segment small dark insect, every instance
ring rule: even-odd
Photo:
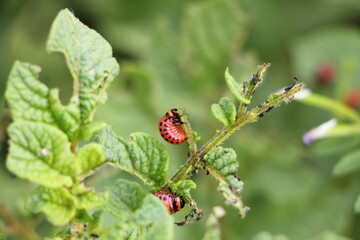
[[[194,175],[198,174],[200,167],[195,167],[194,171],[193,169],[191,173],[193,175]]]
[[[75,12],[72,8],[68,8],[68,10],[72,12],[72,14],[75,14]]]
[[[231,190],[233,194],[236,194],[236,191],[233,185],[230,185],[228,186],[230,190]]]
[[[7,100],[5,100],[3,105],[5,109],[8,109],[9,108],[9,104]]]
[[[253,78],[252,79],[253,81],[253,85],[256,85],[260,80],[257,76],[257,74],[253,74]]]
[[[153,194],[156,196],[162,201],[167,208],[170,214],[176,213],[176,212],[181,210],[184,206],[185,205],[185,201],[179,196],[162,191],[157,191]]]
[[[293,79],[293,83],[288,87],[284,89],[286,93],[287,92],[290,91],[296,84],[298,80],[299,79],[295,76]]]
[[[275,106],[271,106],[264,111],[267,112],[271,111],[274,107]]]
[[[171,109],[160,119],[159,124],[159,130],[162,137],[168,142],[174,144],[178,144],[182,143],[187,140],[187,136],[185,131],[184,130],[181,125],[185,123],[181,121],[180,116],[177,109],[175,108]]]
[[[241,180],[239,176],[236,174],[232,175],[239,181]]]
[[[203,160],[204,156],[208,153],[204,152],[200,154],[199,158],[202,160]]]

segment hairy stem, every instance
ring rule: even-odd
[[[287,103],[291,101],[295,93],[301,90],[303,84],[295,84],[295,82],[290,86],[280,90],[280,92],[271,94],[267,101],[257,107],[246,113],[244,113],[237,117],[234,123],[229,126],[224,128],[211,139],[202,146],[200,150],[191,155],[187,160],[174,175],[171,179],[171,182],[175,183],[181,180],[187,179],[190,175],[192,170],[196,167],[203,156],[222,143],[232,135],[236,131],[246,124],[257,121],[261,117],[275,107],[279,106],[283,102]],[[164,190],[170,189],[167,182],[162,188]],[[190,131],[191,129],[186,130]],[[188,127],[190,128],[190,124]]]
[[[18,222],[18,221],[5,207],[1,202],[0,205],[0,215],[9,225],[9,226],[13,232],[18,234],[24,239],[29,240],[33,240],[38,239],[30,228],[28,228],[26,224]]]
[[[240,118],[235,121],[231,126],[226,127],[222,130],[206,143],[202,147],[199,151],[189,157],[187,161],[183,164],[179,170],[170,180],[175,183],[188,177],[188,173],[192,170],[192,168],[196,166],[201,159],[203,155],[207,153],[215,147],[219,145],[223,142],[229,137],[237,130],[249,122],[253,122],[257,120],[258,116],[254,114],[246,114]],[[164,186],[163,189],[164,189],[168,186]]]
[[[244,82],[245,87],[245,91],[244,96],[245,98],[251,101],[251,99],[253,95],[258,84],[262,82],[264,73],[271,64],[269,63],[265,64],[264,64],[258,67],[258,70],[256,74],[253,74],[253,78],[249,81],[248,82]],[[239,117],[246,112],[247,108],[248,105],[243,103],[244,102],[240,102],[240,104],[238,112],[237,117]]]
[[[188,138],[187,141],[187,142],[189,146],[189,151],[190,157],[196,154],[197,150],[197,147],[195,138],[194,133],[191,127],[186,115],[185,116],[184,111],[181,107],[179,110],[180,110],[181,120],[184,124],[182,124],[182,127],[186,133]]]

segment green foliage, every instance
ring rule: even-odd
[[[107,210],[116,217],[120,217],[132,214],[134,212],[139,209],[145,196],[145,194],[143,190],[139,184],[125,180],[121,179],[111,186],[109,200],[106,206]]]
[[[64,54],[68,66],[74,82],[74,95],[71,100],[70,107],[74,104],[77,108],[75,122],[87,123],[92,120],[94,111],[97,105],[106,101],[107,97],[106,90],[115,77],[119,72],[119,66],[116,61],[112,56],[112,49],[108,42],[104,39],[95,31],[82,24],[72,13],[67,10],[62,10],[53,23],[47,43],[47,50],[51,52],[59,52]]]
[[[356,150],[356,151],[351,152],[342,157],[339,161],[334,167],[333,172],[333,174],[338,176],[345,175],[351,173],[360,169],[360,150]]]
[[[233,147],[241,166],[241,178],[246,184],[246,197],[240,196],[253,209],[247,219],[239,220],[236,211],[229,211],[223,225],[209,224],[209,231],[218,236],[221,226],[223,239],[285,239],[308,239],[329,228],[358,240],[357,224],[351,209],[358,192],[358,175],[355,167],[343,180],[342,175],[335,178],[329,174],[336,160],[359,149],[357,116],[323,99],[331,113],[338,118],[337,125],[323,137],[333,137],[317,142],[309,148],[304,148],[298,139],[301,132],[329,118],[325,113],[297,104],[269,113],[271,109],[281,102],[289,103],[298,85],[286,93],[285,89],[273,93],[263,105],[250,109],[260,99],[266,100],[266,93],[283,84],[294,72],[316,92],[342,101],[347,89],[358,86],[358,30],[344,29],[359,17],[357,0],[318,2],[295,1],[291,3],[221,0],[199,1],[142,1],[139,9],[139,1],[112,1],[88,2],[85,8],[82,2],[73,2],[71,8],[90,26],[95,26],[111,43],[118,61],[122,63],[121,79],[109,92],[109,103],[97,109],[96,119],[105,122],[93,122],[92,117],[97,104],[107,97],[104,89],[111,80],[111,65],[117,68],[110,49],[108,57],[97,57],[106,52],[102,47],[102,43],[93,38],[94,31],[87,32],[68,10],[67,18],[53,24],[59,31],[52,34],[47,49],[63,52],[70,71],[64,69],[63,59],[58,56],[50,56],[41,49],[49,23],[57,10],[67,6],[65,2],[3,3],[7,6],[0,16],[2,23],[1,63],[4,69],[0,74],[3,80],[15,58],[36,63],[43,69],[39,78],[40,68],[19,61],[21,74],[15,72],[20,81],[11,83],[10,78],[7,86],[20,87],[22,94],[8,100],[13,116],[16,103],[21,103],[17,112],[19,120],[52,126],[66,137],[67,150],[73,160],[70,173],[63,174],[60,162],[49,162],[54,159],[42,155],[53,154],[52,148],[36,148],[28,141],[23,145],[32,147],[10,152],[10,156],[16,157],[15,174],[49,189],[64,189],[68,191],[76,212],[70,220],[69,229],[49,226],[42,217],[32,216],[21,207],[21,201],[30,189],[32,183],[11,178],[6,171],[0,172],[0,209],[8,209],[19,223],[12,225],[0,210],[0,230],[9,233],[9,239],[17,238],[32,239],[26,232],[40,234],[35,239],[61,231],[53,239],[80,239],[105,238],[105,232],[115,235],[109,239],[171,239],[175,229],[176,239],[197,239],[203,236],[205,221],[182,228],[174,227],[172,216],[166,221],[149,220],[147,224],[135,219],[121,223],[122,217],[109,217],[112,190],[107,188],[117,178],[139,176],[153,191],[161,189],[183,197],[187,205],[175,218],[198,218],[195,199],[203,210],[205,218],[214,204],[221,203],[221,197],[209,181],[212,175],[218,182],[224,180],[221,171],[215,170],[207,175],[201,171],[214,168],[204,160],[212,151],[229,147]],[[109,157],[100,150],[100,145],[85,143],[108,122],[129,149],[136,149],[136,156],[130,159],[144,159],[143,166],[154,156],[146,149],[140,149],[138,138],[127,141],[126,137],[137,131],[150,133],[157,139],[161,139],[156,130],[156,123],[165,110],[177,106],[185,107],[188,117],[186,126],[193,138],[186,158],[185,144],[178,146],[163,143],[170,153],[169,172],[175,176],[167,180],[167,167],[163,180],[145,180],[148,172],[133,168],[127,173],[121,173],[122,167],[102,166]],[[210,138],[217,126],[209,110],[209,103],[220,103],[223,96],[231,97],[232,88],[226,93],[226,84],[221,81],[224,70],[229,65],[238,89],[234,97],[235,115],[232,107],[219,109],[218,120],[225,119],[227,125]],[[332,62],[336,71],[333,84],[325,86],[313,84],[315,71],[322,62]],[[277,62],[260,90],[257,86],[261,76],[252,75],[258,62],[257,57]],[[5,130],[9,121],[6,117],[0,119],[0,143],[1,157],[6,154]],[[148,188],[137,184],[142,194],[130,215],[142,208]],[[16,166],[23,163],[22,151],[30,158],[31,171],[22,170]],[[232,134],[246,124],[263,117],[255,128],[248,127],[237,136]],[[103,78],[102,83],[86,84],[96,68],[95,80]],[[97,189],[108,189],[111,193],[98,194],[86,186],[93,186]],[[227,196],[234,194],[231,186],[223,184],[222,189]],[[94,212],[82,209],[105,203],[104,207]],[[37,166],[46,164],[44,180],[39,174]],[[66,184],[54,180],[57,175],[70,179]],[[131,186],[113,194],[120,199]],[[71,77],[78,80],[72,92],[69,85]],[[327,23],[342,23],[335,29]],[[40,134],[34,143],[47,138]],[[77,224],[84,232],[75,232]],[[35,80],[30,84],[22,78]],[[359,211],[359,199],[354,208]],[[4,85],[5,81],[0,81],[0,90]],[[328,239],[339,235],[332,233]],[[98,70],[105,63],[107,68]],[[265,230],[270,233],[256,234]],[[54,85],[62,90],[52,89]],[[7,111],[0,108],[0,114]]]
[[[176,183],[172,186],[172,189],[180,196],[187,195],[189,194],[191,190],[196,188],[196,184],[191,180],[187,179],[186,180],[182,180]]]
[[[217,79],[213,76],[219,76],[228,63],[230,58],[233,53],[235,42],[241,42],[244,37],[244,27],[246,23],[244,15],[239,8],[226,1],[216,0],[192,5],[187,12],[187,16],[185,21],[181,39],[184,51],[182,51],[182,62],[187,69],[192,69],[188,73],[188,77],[196,81],[206,81],[205,87],[198,85],[198,91],[208,89],[215,84]]]
[[[246,212],[249,208],[245,206],[242,202],[238,193],[242,191],[243,187],[243,182],[238,179],[237,173],[239,164],[236,158],[236,152],[232,149],[219,147],[214,149],[205,155],[204,159],[206,162],[206,170],[210,172],[219,182],[218,190],[222,193],[225,199],[227,204],[230,204],[239,210],[239,215],[245,218]]]
[[[343,236],[337,234],[331,231],[326,231],[322,233],[317,236],[314,236],[316,237],[309,239],[312,240],[350,240],[350,238]]]
[[[143,133],[135,133],[130,136],[130,141],[126,141],[114,133],[111,127],[106,127],[96,136],[95,141],[101,143],[103,146],[104,152],[110,163],[121,169],[129,172],[137,176],[153,189],[159,189],[164,184],[169,162],[169,153],[162,144],[151,135]]]
[[[330,132],[338,126],[339,125],[337,125],[326,134],[321,140],[322,141],[315,141],[311,147],[316,154],[320,156],[331,156],[335,154],[343,154],[350,151],[356,147],[360,144],[360,138],[356,137],[356,132],[352,132],[352,136],[341,135],[337,137],[336,136],[332,137],[331,138]]]
[[[74,196],[76,203],[77,208],[80,209],[93,209],[98,208],[102,206],[107,202],[108,198],[108,192],[105,192],[100,194],[96,193],[90,189],[85,188],[83,185],[79,185],[77,186],[76,186],[72,189],[72,193]]]
[[[104,126],[104,123],[91,122],[95,107],[106,99],[106,90],[109,84],[118,73],[119,68],[114,58],[109,44],[97,33],[79,22],[69,10],[61,10],[53,24],[47,44],[48,51],[57,51],[64,54],[74,81],[74,93],[68,106],[63,106],[60,102],[58,89],[49,89],[37,79],[41,67],[16,61],[11,71],[5,96],[8,101],[14,121],[7,130],[11,139],[9,154],[7,158],[7,168],[19,177],[27,179],[40,185],[30,195],[25,206],[33,213],[44,212],[49,221],[56,225],[62,225],[74,218],[86,221],[86,215],[83,209],[90,209],[99,208],[108,201],[108,192],[99,194],[79,183],[94,169],[106,161],[100,145],[93,143],[86,145],[78,151],[77,146],[79,140],[90,138],[93,132]],[[76,212],[80,213],[75,217]]]
[[[101,145],[92,143],[87,145],[80,149],[81,150],[77,153],[76,162],[76,173],[79,174],[85,174],[89,172],[91,170],[97,167],[105,162],[105,157],[102,151]]]
[[[281,235],[273,235],[268,232],[262,232],[258,234],[252,239],[255,240],[287,240],[289,239],[285,236],[280,234]]]
[[[338,101],[330,99],[326,97],[308,92],[304,95],[297,98],[299,101],[322,109],[330,112],[337,118],[322,124],[304,135],[305,143],[309,144],[318,139],[325,139],[315,146],[316,151],[321,154],[328,155],[336,153],[345,153],[333,168],[332,174],[338,177],[340,177],[360,170],[360,165],[359,156],[360,158],[359,141],[360,132],[359,127],[360,121],[360,116],[358,112],[342,103]],[[354,210],[358,213],[358,202],[356,200]]]
[[[50,188],[39,186],[32,192],[27,201],[26,207],[33,212],[36,213],[42,212],[46,214],[48,218],[53,224],[60,225],[65,224],[74,216],[76,211],[74,198],[72,196],[69,191],[64,188]]]
[[[299,99],[298,100],[306,104],[320,108],[328,111],[335,115],[338,118],[347,121],[351,121],[356,122],[360,121],[360,114],[354,110],[342,103],[338,101],[331,99],[327,97],[312,93],[307,96],[307,97]]]
[[[248,104],[250,103],[250,100],[245,98],[243,95],[244,93],[244,86],[236,82],[233,76],[229,73],[229,69],[226,69],[225,73],[225,77],[226,81],[228,87],[232,93],[236,98],[238,100],[243,103]]]
[[[5,234],[4,233],[0,233],[0,240],[6,240],[7,238]]]
[[[167,210],[158,198],[151,194],[145,195],[141,187],[137,184],[129,181],[119,180],[111,187],[110,198],[106,208],[115,216],[118,217],[118,221],[112,225],[102,237],[101,239],[117,239],[121,238],[138,239],[142,239],[146,236],[147,239],[173,239],[173,218],[169,215]]]
[[[217,206],[215,207],[214,207],[212,212],[208,218],[207,222],[206,223],[206,232],[204,237],[203,240],[218,240],[222,239],[221,236],[221,232],[219,220],[221,218],[225,215],[225,210],[222,208],[218,206]]]
[[[102,228],[103,214],[103,210],[101,209],[96,211],[92,214],[91,219],[89,222],[88,226],[88,230],[90,234],[93,233],[100,235],[102,232]]]
[[[225,127],[230,125],[234,123],[236,116],[236,108],[234,103],[229,98],[225,97],[224,97],[220,99],[219,104],[213,104],[211,107],[212,114],[213,114],[215,118],[216,118],[221,122],[222,122]]]
[[[70,151],[70,145],[65,134],[60,130],[55,127],[45,123],[20,120],[13,123],[8,129],[9,134],[11,139],[10,150],[7,160],[7,168],[18,176],[48,187],[52,187],[71,186],[73,182],[72,178],[75,174],[75,168],[73,163],[75,160],[75,156]]]
[[[14,121],[21,120],[25,120],[37,122],[41,122],[54,125],[58,125],[57,122],[61,119],[56,119],[52,109],[53,109],[52,104],[54,101],[53,99],[57,90],[53,90],[51,95],[48,88],[38,80],[38,76],[41,70],[38,66],[27,63],[16,61],[10,73],[5,96],[9,103]],[[71,119],[66,119],[68,116],[64,116],[66,122],[72,123]],[[51,96],[52,102],[50,99]]]
[[[239,210],[239,214],[242,218],[246,216],[246,211],[250,209],[243,204],[238,193],[243,189],[243,182],[239,180],[237,173],[238,164],[234,150],[230,149],[225,149],[219,146],[235,132],[244,125],[248,123],[257,121],[262,116],[273,108],[278,106],[284,102],[289,103],[292,99],[295,93],[299,92],[303,85],[294,83],[288,87],[277,91],[269,96],[266,102],[247,112],[247,105],[240,105],[237,113],[233,122],[219,131],[213,138],[208,141],[197,151],[197,145],[195,139],[194,133],[188,124],[184,128],[188,138],[190,152],[188,160],[181,167],[173,177],[161,188],[166,190],[171,189],[173,184],[180,182],[188,178],[201,167],[207,170],[219,183],[218,189],[223,195],[227,202]],[[251,99],[256,87],[263,79],[263,74],[271,64],[264,64],[259,67],[257,72],[250,81],[245,84],[244,95]],[[201,210],[198,210],[195,204],[191,200],[192,210],[187,216],[184,221],[177,224],[182,225],[192,222],[201,218],[202,214]],[[181,120],[186,123],[188,122],[187,117],[184,115]],[[220,118],[221,113],[217,112],[217,116]],[[233,109],[233,115],[237,109]]]

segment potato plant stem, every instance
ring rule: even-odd
[[[281,93],[274,94],[266,101],[262,104],[248,112],[240,114],[237,118],[234,123],[224,128],[211,139],[202,146],[200,150],[195,152],[196,145],[192,131],[189,124],[185,129],[188,135],[191,142],[189,142],[190,146],[190,155],[187,160],[174,175],[171,179],[171,183],[176,183],[182,180],[186,179],[190,176],[191,172],[198,164],[202,157],[213,149],[218,146],[231,136],[235,131],[239,129],[246,124],[256,121],[267,112],[268,112],[273,108],[279,106],[283,102],[289,102],[293,98],[294,94],[301,90],[303,84],[296,84],[294,83],[291,87],[283,89]],[[164,190],[169,190],[169,184],[167,183],[161,188]],[[184,115],[184,121],[187,121],[186,117]]]
[[[258,116],[253,114],[246,114],[238,119],[231,125],[222,129],[222,130],[206,143],[202,147],[199,151],[189,157],[186,162],[182,165],[178,172],[170,180],[175,183],[179,181],[187,178],[189,171],[191,171],[193,167],[197,166],[199,161],[201,160],[202,156],[210,151],[215,147],[219,145],[223,142],[237,130],[241,127],[250,122],[255,122],[258,118]]]

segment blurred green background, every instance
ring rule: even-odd
[[[257,90],[251,107],[263,102],[269,93],[290,84],[295,75],[312,91],[343,102],[352,90],[360,87],[360,0],[292,0],[261,1],[239,0],[194,1],[138,0],[132,1],[118,0],[88,1],[2,0],[0,4],[0,101],[4,102],[3,95],[8,74],[14,61],[19,60],[42,66],[41,80],[51,87],[59,87],[62,101],[65,105],[72,93],[72,81],[63,58],[60,54],[48,54],[44,48],[52,21],[60,10],[69,7],[82,22],[99,32],[112,46],[114,54],[120,64],[121,72],[110,88],[108,102],[97,109],[96,118],[113,126],[116,132],[125,138],[132,132],[147,132],[161,139],[157,126],[158,120],[169,109],[175,107],[185,107],[192,126],[202,138],[200,145],[210,138],[221,126],[211,114],[210,106],[224,96],[231,97],[223,77],[225,69],[229,65],[232,75],[241,80],[249,80],[259,64],[266,62],[272,63],[263,83]],[[260,232],[267,232],[272,235],[283,235],[291,239],[326,239],[326,232],[344,236],[336,239],[360,239],[360,216],[354,213],[354,204],[360,189],[359,171],[343,177],[334,177],[331,173],[336,162],[349,151],[360,147],[360,135],[320,141],[305,147],[301,140],[304,133],[332,117],[330,113],[295,102],[272,111],[256,123],[244,127],[226,142],[225,146],[235,148],[240,162],[240,177],[245,183],[242,200],[252,208],[245,219],[240,219],[231,207],[225,207],[227,214],[221,221],[222,239],[284,239],[280,236],[272,238],[262,238]],[[9,111],[1,106],[0,139],[0,231],[9,234],[9,239],[21,239],[21,230],[33,229],[40,238],[51,235],[63,228],[51,226],[41,215],[33,216],[24,209],[24,199],[34,186],[29,182],[13,177],[5,168],[5,157],[7,152],[6,127],[9,122]],[[216,191],[216,181],[201,171],[194,179],[198,188],[192,192],[194,198],[205,213],[202,221],[183,227],[175,227],[175,239],[201,239],[205,231],[205,222],[213,206],[224,205],[222,195]],[[110,167],[103,167],[90,181],[100,191],[120,177],[133,178]],[[174,146],[164,142],[171,155],[170,176],[186,159],[187,145]],[[19,229],[9,228],[7,213],[14,220]],[[180,221],[184,214],[180,212],[174,217]]]

